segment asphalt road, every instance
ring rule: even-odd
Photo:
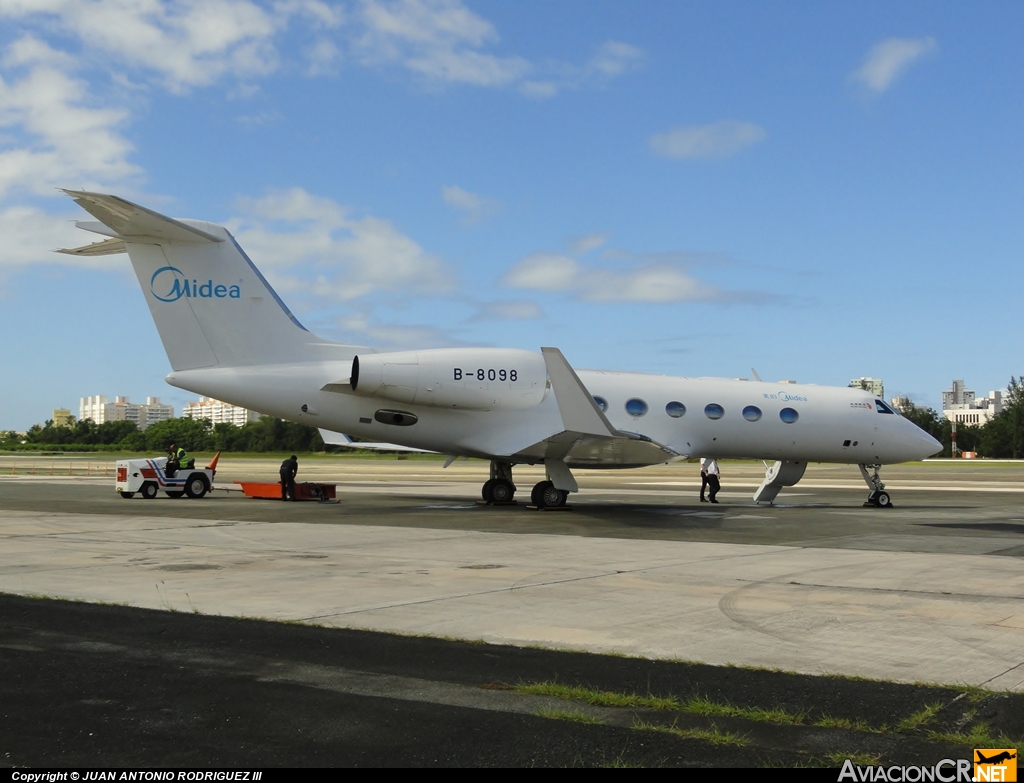
[[[493,766],[839,766],[846,756],[864,762],[932,765],[942,758],[971,758],[971,744],[960,740],[983,723],[988,732],[1024,736],[1024,696],[839,678],[820,678],[766,671],[509,647],[0,595],[0,763],[11,766],[58,767]],[[526,693],[539,682],[586,688],[591,702]],[[663,705],[607,706],[614,695],[658,696]]]

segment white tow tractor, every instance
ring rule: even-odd
[[[116,462],[116,490],[123,498],[130,499],[137,493],[147,499],[154,499],[160,490],[173,498],[187,497],[196,499],[204,497],[212,487],[220,454],[219,451],[206,468],[195,468],[193,458],[168,477],[166,469],[167,457],[151,459],[125,460]]]

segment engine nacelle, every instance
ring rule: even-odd
[[[354,357],[351,374],[352,391],[361,396],[376,397],[410,404],[479,410],[528,408],[540,404],[547,390],[546,364],[541,354],[517,349],[453,348],[363,355]]]

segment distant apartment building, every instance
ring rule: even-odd
[[[942,392],[942,413],[947,420],[972,425],[978,425],[985,424],[1002,411],[1002,391],[990,391],[987,397],[977,397],[973,390],[966,389],[964,380],[952,380],[951,388]]]
[[[110,402],[108,397],[103,395],[94,395],[81,398],[79,420],[91,419],[97,424],[113,421],[132,421],[141,431],[157,422],[174,418],[174,406],[162,404],[159,397],[147,397],[145,404],[131,403],[128,396],[116,396],[114,402]]]
[[[70,427],[72,416],[70,409],[54,409],[52,419],[54,427]]]
[[[862,377],[858,379],[852,379],[849,384],[849,388],[858,388],[869,392],[881,399],[884,399],[884,387],[883,380],[869,377]]]
[[[199,401],[186,403],[182,412],[182,418],[202,418],[210,420],[212,424],[227,423],[240,427],[248,423],[260,421],[260,413],[207,397],[201,397]]]

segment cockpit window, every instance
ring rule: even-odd
[[[894,415],[894,411],[887,404],[880,400],[876,398],[875,403],[877,412],[885,414],[889,414]]]

